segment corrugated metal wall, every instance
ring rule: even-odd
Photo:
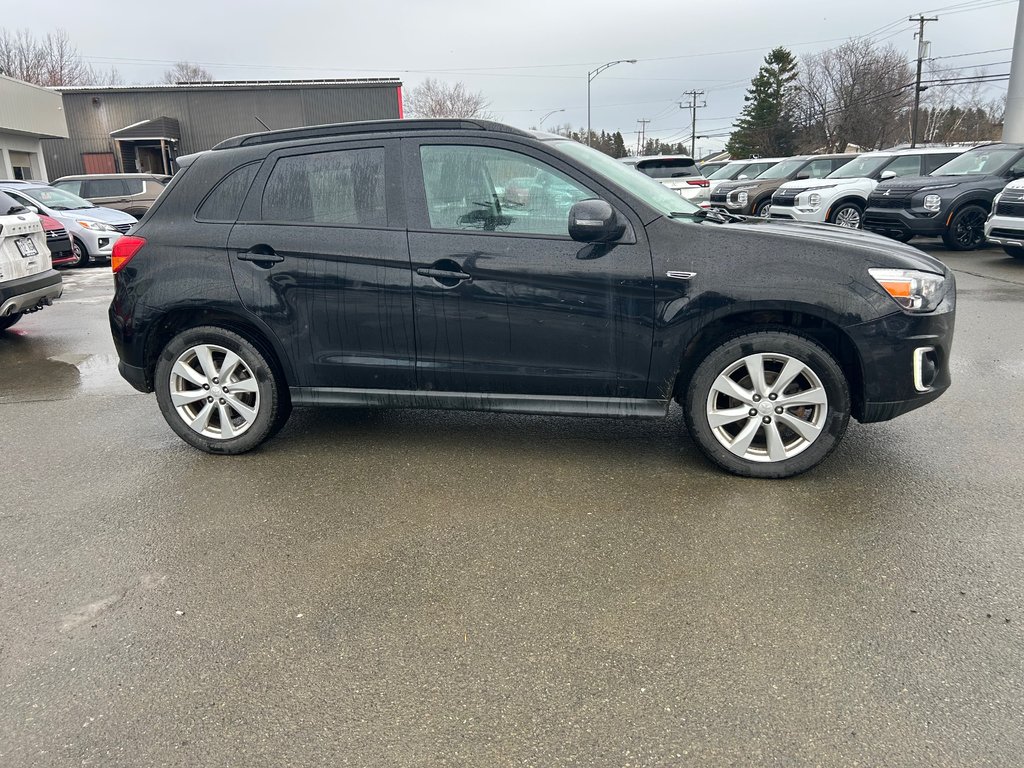
[[[62,95],[70,139],[44,140],[43,148],[50,179],[83,172],[81,157],[83,153],[116,151],[109,133],[137,122],[163,116],[177,118],[181,128],[181,143],[176,153],[186,154],[206,149],[231,136],[265,130],[257,120],[257,116],[272,129],[278,129],[337,122],[398,118],[398,84],[371,85],[221,86],[206,88],[185,87],[181,89],[68,91]]]

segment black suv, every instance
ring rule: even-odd
[[[990,144],[967,151],[926,176],[900,178],[881,182],[867,199],[863,228],[905,242],[916,236],[940,237],[949,249],[959,251],[976,249],[985,243],[984,225],[992,206],[993,199],[1010,181],[1024,176],[1024,144]]]
[[[702,211],[651,179],[578,142],[483,121],[403,120],[285,130],[233,138],[204,153],[178,158],[182,170],[135,230],[118,242],[112,261],[117,289],[109,314],[122,375],[139,391],[153,392],[170,427],[189,444],[208,452],[230,454],[251,450],[282,427],[292,406],[345,405],[503,410],[539,414],[664,417],[673,399],[682,404],[689,431],[708,457],[731,472],[762,477],[790,476],[816,465],[839,443],[851,415],[864,422],[887,420],[935,399],[948,387],[955,293],[953,276],[937,259],[876,236],[733,217]]]

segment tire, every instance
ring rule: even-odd
[[[974,250],[985,244],[984,224],[988,214],[986,210],[978,205],[965,205],[954,213],[946,230],[942,236],[943,241],[949,250],[960,251]]]
[[[266,357],[250,342],[236,333],[214,326],[203,326],[184,331],[173,338],[160,353],[156,367],[154,384],[160,410],[171,429],[190,445],[208,453],[233,455],[251,451],[283,427],[290,411],[288,398]],[[226,365],[232,366],[226,383],[220,379]],[[234,394],[219,389],[226,385],[237,388]],[[237,362],[228,358],[229,353],[238,357]]]
[[[691,435],[706,456],[718,466],[736,475],[760,478],[786,478],[805,472],[823,461],[839,443],[847,428],[851,408],[848,382],[836,360],[818,343],[792,333],[772,330],[746,333],[723,342],[700,362],[692,376],[684,404],[685,419]],[[786,370],[789,380],[779,393],[773,391],[775,382]],[[760,368],[763,385],[754,385],[754,372]],[[801,394],[809,394],[805,404]]]
[[[79,268],[87,266],[90,262],[90,258],[87,250],[82,242],[77,238],[72,238],[72,253],[76,256],[76,260],[68,265],[69,268]]]
[[[1003,247],[1004,252],[1015,259],[1020,260],[1024,260],[1024,248],[1017,246],[1010,246],[1008,245]]]
[[[852,202],[845,202],[833,209],[830,213],[829,222],[841,227],[853,229],[862,229],[863,225],[863,210],[861,206]]]
[[[754,216],[767,219],[770,215],[771,199],[769,198],[756,204],[754,208]]]
[[[6,330],[14,325],[22,319],[24,313],[18,312],[4,317],[0,317],[0,331]]]

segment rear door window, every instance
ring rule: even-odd
[[[907,155],[898,157],[884,167],[883,172],[891,172],[898,176],[905,176],[920,175],[922,156],[918,155]]]
[[[652,178],[659,179],[675,178],[693,176],[700,176],[700,171],[692,158],[660,158],[649,160],[642,160],[636,163],[636,168]]]
[[[125,179],[124,182],[126,188],[127,194],[132,195],[142,194],[145,187],[145,181],[142,179]]]
[[[262,201],[262,220],[284,223],[387,227],[387,211],[385,197],[385,153],[383,147],[368,147],[280,157],[276,163],[266,183]]]
[[[126,194],[124,182],[120,179],[90,179],[83,183],[84,190],[83,195],[86,199],[93,198],[105,198],[122,197]]]

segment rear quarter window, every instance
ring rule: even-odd
[[[145,185],[145,181],[142,179],[125,179],[124,182],[128,195],[135,195],[143,193]]]
[[[196,219],[200,221],[215,222],[228,222],[232,223],[236,220],[248,190],[259,168],[261,163],[257,161],[237,168],[222,179],[213,189],[200,206],[196,214]]]

